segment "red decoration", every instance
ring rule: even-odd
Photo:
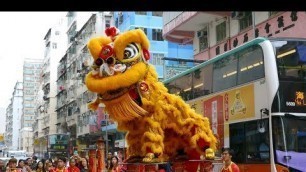
[[[106,29],[105,32],[107,36],[109,36],[113,37],[117,35],[116,31],[117,33],[117,29],[114,27],[110,27]]]
[[[101,58],[104,59],[104,60],[113,55],[113,51],[114,52],[112,47],[109,45],[105,45],[102,49],[100,55]]]
[[[150,59],[150,54],[148,50],[147,49],[143,49],[143,54],[145,59],[148,60]]]
[[[149,89],[149,87],[147,83],[143,82],[142,81],[139,85],[140,90],[143,92],[147,92]]]

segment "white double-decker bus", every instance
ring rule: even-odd
[[[233,160],[239,165],[241,172],[273,172],[277,171],[288,172],[306,172],[306,103],[305,99],[306,89],[306,39],[284,38],[257,38],[253,40],[235,48],[169,79],[164,82],[170,93],[178,94],[193,107],[195,111],[209,118],[214,133],[219,140],[218,148],[229,147],[233,149],[235,153]]]

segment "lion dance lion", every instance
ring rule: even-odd
[[[104,106],[111,119],[117,122],[117,130],[126,132],[126,140],[128,145],[127,152],[130,157],[140,157],[143,162],[152,162],[154,158],[165,161],[175,157],[182,152],[190,159],[199,159],[200,155],[205,153],[206,148],[216,149],[216,144],[217,140],[210,127],[209,120],[196,112],[177,95],[169,94],[167,88],[158,79],[154,66],[148,63],[150,57],[149,48],[149,41],[144,32],[140,29],[130,30],[120,34],[118,29],[114,27],[109,27],[105,32],[107,36],[96,37],[89,40],[87,46],[94,60],[91,71],[87,74],[85,81],[88,90],[97,93],[97,99],[88,105],[90,109],[95,110],[101,102]]]

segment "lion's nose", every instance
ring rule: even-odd
[[[107,63],[103,63],[100,67],[99,72],[99,76],[101,77],[112,76],[114,74],[114,70],[111,69]]]

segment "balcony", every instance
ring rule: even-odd
[[[163,27],[163,35],[164,39],[165,39],[172,42],[184,44],[192,44],[196,32],[202,29],[207,24],[212,21],[214,21],[231,15],[231,11],[219,12],[214,12],[208,11],[210,12],[183,12],[173,16],[170,12],[164,12],[163,16],[165,25]],[[165,21],[165,18],[168,18],[169,22]]]

